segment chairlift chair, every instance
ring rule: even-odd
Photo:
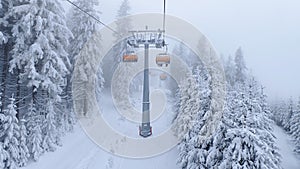
[[[156,58],[156,64],[161,67],[164,65],[167,67],[169,63],[170,65],[170,56],[166,53],[161,53],[157,55]]]
[[[138,61],[138,57],[134,51],[130,51],[126,52],[123,56],[123,62],[137,62]]]

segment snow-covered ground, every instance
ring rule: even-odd
[[[104,151],[91,141],[81,128],[81,127],[77,125],[73,133],[67,135],[63,140],[63,146],[58,148],[55,152],[46,153],[40,158],[38,162],[34,162],[23,168],[24,169],[133,169],[137,168],[150,169],[177,169],[178,167],[176,164],[177,152],[178,154],[176,147],[165,153],[155,157],[142,159],[134,159],[118,157]]]
[[[290,136],[281,128],[276,125],[274,125],[274,134],[276,137],[276,143],[279,149],[279,153],[281,154],[282,158],[282,165],[284,169],[299,169],[300,167],[300,156],[296,154],[295,153],[293,150],[294,149],[294,145]]]

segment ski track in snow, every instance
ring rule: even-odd
[[[276,125],[274,125],[274,130],[273,132],[276,137],[276,143],[279,149],[279,153],[281,154],[282,158],[282,167],[285,169],[300,169],[300,156],[296,154],[293,150],[294,150],[294,143],[293,145],[292,139],[284,130]]]

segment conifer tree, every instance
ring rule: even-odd
[[[246,81],[246,75],[247,77],[246,72],[247,68],[245,62],[243,53],[241,47],[239,47],[236,52],[235,55],[235,60],[234,58],[235,64],[235,81],[241,83],[245,83]]]
[[[20,139],[19,141],[20,135],[20,128],[18,120],[16,117],[17,113],[16,108],[14,96],[9,99],[10,103],[4,111],[4,115],[6,116],[6,119],[3,125],[4,126],[4,130],[3,143],[4,148],[7,152],[9,156],[8,157],[6,163],[6,168],[11,169],[16,169],[18,166],[18,161],[20,158],[20,149],[19,144],[20,146]]]
[[[31,99],[31,103],[29,105],[28,111],[26,117],[27,121],[26,123],[26,127],[28,130],[28,140],[27,145],[30,155],[36,162],[38,159],[43,153],[44,152],[42,146],[42,134],[41,125],[43,120],[43,116],[38,112],[36,111],[36,107]]]
[[[103,80],[102,69],[100,65],[93,65],[96,63],[95,58],[101,52],[100,48],[101,36],[97,32],[99,28],[97,21],[73,6],[70,11],[69,15],[71,19],[68,21],[68,25],[73,34],[73,38],[71,38],[71,44],[69,50],[71,63],[73,63],[73,68],[71,69],[74,74],[78,75],[78,77],[70,77],[68,79],[68,91],[71,92],[71,83],[76,83],[80,84],[78,89],[76,89],[76,93],[72,93],[81,102],[80,111],[83,115],[87,115],[86,111],[89,103],[86,102],[88,95],[85,90],[93,86],[87,86],[89,82],[93,82],[94,85],[97,79],[97,75],[100,78],[97,84],[101,84],[105,82]],[[82,9],[97,18],[100,19],[101,12],[96,9],[100,3],[96,0],[78,0],[73,2]],[[74,68],[75,64],[78,69],[76,71]],[[95,76],[91,76],[90,77],[91,73],[95,73]],[[98,86],[97,87],[97,91],[99,91]],[[69,121],[75,121],[70,119]],[[72,117],[73,115],[69,116]]]
[[[294,112],[294,113],[291,119],[291,125],[290,130],[291,134],[293,137],[295,145],[296,145],[295,150],[296,152],[300,153],[300,98],[299,98],[296,109]]]
[[[25,125],[26,121],[23,119],[22,118],[19,122],[20,128],[20,138],[19,136],[20,144],[19,146],[20,154],[18,161],[19,166],[21,167],[26,165],[28,161],[30,156],[29,151],[27,145],[28,137],[27,130]]]

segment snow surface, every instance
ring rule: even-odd
[[[273,133],[276,137],[276,143],[279,149],[279,153],[281,154],[282,158],[282,167],[285,169],[299,169],[300,167],[300,156],[298,155],[293,151],[295,147],[292,141],[292,138],[281,128],[276,125],[274,125],[274,133]]]
[[[87,135],[84,132],[78,124],[73,133],[67,135],[63,140],[63,147],[59,148],[54,152],[47,153],[41,156],[38,162],[34,162],[23,168],[22,169],[83,169],[133,169],[137,168],[150,169],[175,169],[180,168],[176,165],[176,161],[178,152],[176,148],[173,149],[165,153],[155,157],[142,159],[134,159],[118,157],[104,151],[91,141]]]
[[[137,168],[154,169],[175,169],[179,168],[176,164],[178,150],[175,148],[161,155],[152,158],[138,159],[133,159],[118,157],[104,151],[91,141],[78,124],[76,125],[73,133],[69,134],[63,138],[63,147],[60,147],[54,152],[47,153],[40,157],[39,162],[34,162],[23,168],[24,169],[48,169],[52,168],[59,169],[110,169],[129,168],[133,169]],[[291,137],[282,129],[276,125],[274,125],[274,134],[276,137],[276,143],[279,148],[279,151],[282,156],[282,165],[284,169],[300,169],[300,157],[296,155],[293,151],[294,147]]]

